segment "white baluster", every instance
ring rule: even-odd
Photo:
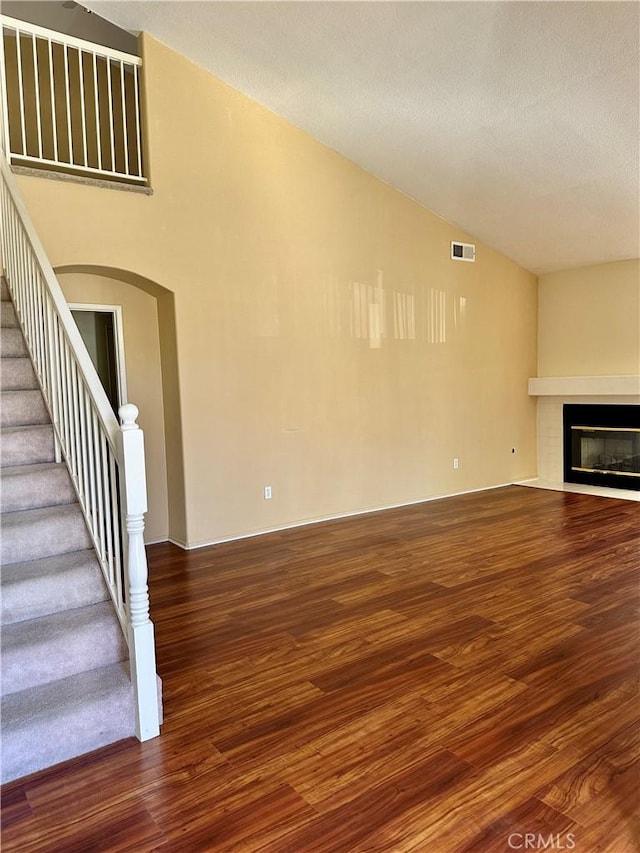
[[[136,423],[138,408],[131,403],[120,406],[123,469],[122,469],[127,538],[127,604],[129,615],[128,626],[131,674],[137,697],[136,734],[141,741],[157,736],[159,732],[159,721],[153,624],[149,619],[148,572],[143,536],[144,528],[144,514],[147,510],[143,434]]]
[[[129,149],[127,125],[127,105],[125,79],[125,64],[121,60],[120,65],[121,97],[121,101],[123,128],[123,136],[124,168],[124,174],[128,176],[130,172],[129,165]]]
[[[7,87],[3,84],[0,88],[0,149],[8,160],[10,154],[10,146],[8,116],[8,104]],[[0,40],[0,80],[6,80],[6,65],[4,47],[4,28],[0,25],[0,33],[2,37]],[[7,259],[5,252],[4,256],[5,264]]]

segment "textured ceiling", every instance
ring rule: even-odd
[[[440,215],[536,273],[638,256],[640,235],[640,5],[636,2],[185,2],[88,0],[82,4],[129,31],[144,30]]]

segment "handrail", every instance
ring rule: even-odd
[[[28,32],[60,44],[66,44],[72,47],[93,52],[97,49],[101,55],[120,61],[142,66],[142,59],[138,56],[102,45],[98,45],[87,40],[61,33],[57,31],[27,22],[2,14],[0,18],[3,25],[10,29]]]
[[[0,234],[5,277],[54,429],[57,456],[62,455],[67,465],[121,626],[128,643],[132,678],[136,701],[136,734],[142,741],[159,734],[159,720],[153,624],[149,619],[148,574],[143,538],[144,514],[147,510],[143,434],[135,422],[139,410],[130,403],[120,407],[122,426],[118,423],[21,196],[5,156],[0,154],[0,204],[2,226]]]
[[[3,80],[4,146],[11,163],[55,169],[145,185],[140,98],[142,61],[140,57],[12,18],[0,15],[2,38],[0,48],[0,69]],[[8,98],[9,87],[13,96]]]

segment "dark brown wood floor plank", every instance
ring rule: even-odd
[[[418,807],[437,793],[441,794],[456,783],[472,774],[472,769],[464,762],[444,750],[410,766],[402,772],[371,781],[367,791],[345,803],[327,811],[321,816],[285,838],[286,849],[316,853],[332,853],[343,851],[363,849],[364,844],[369,849],[374,845],[387,823],[404,817],[406,813]]]
[[[511,853],[515,850],[524,850],[527,843],[529,849],[566,850],[580,849],[578,845],[581,829],[577,824],[561,812],[534,798],[530,798],[514,809],[508,810],[488,826],[476,837],[455,852],[458,853]]]
[[[265,765],[266,771],[280,773],[320,812],[327,811],[327,801],[332,809],[344,805],[369,790],[373,780],[387,777],[420,763],[441,750],[437,740],[424,734],[434,717],[426,701],[421,697],[408,696],[378,708],[370,713],[320,735],[310,742]]]
[[[586,630],[564,639],[540,654],[532,654],[531,659],[512,670],[509,674],[514,678],[528,684],[533,687],[544,688],[559,681],[569,684],[578,685],[588,683],[593,677],[595,667],[597,671],[609,673],[627,668],[632,661],[637,648],[637,642],[629,634],[628,625],[618,625],[609,630]]]
[[[555,645],[582,632],[585,627],[563,620],[549,624],[548,620],[529,619],[523,616],[518,622],[507,627],[496,624],[481,634],[465,642],[459,642],[438,650],[436,656],[456,666],[464,668],[473,668],[482,664],[487,668],[505,673],[515,671],[533,656],[552,649]]]
[[[411,851],[429,850],[456,851],[463,849],[487,827],[507,811],[517,807],[530,798],[529,792],[533,778],[550,780],[558,770],[558,757],[555,751],[534,741],[515,754],[480,771],[474,771],[466,777],[455,780],[448,789],[435,793],[428,805],[429,819],[425,821],[424,814],[419,807],[401,816],[394,817],[384,828],[384,844],[377,849]]]
[[[585,807],[588,816],[588,804],[604,792],[621,775],[629,771],[638,774],[640,766],[640,729],[637,724],[637,718],[629,711],[628,715],[634,719],[616,730],[616,721],[608,720],[609,736],[605,733],[600,747],[591,751],[583,750],[584,757],[573,764],[556,778],[550,785],[540,791],[539,796],[541,800],[568,815],[580,815],[584,821]],[[566,749],[580,758],[580,751],[573,740]],[[617,725],[621,726],[623,718],[617,720]]]
[[[628,680],[631,672],[623,671],[597,678],[577,688],[559,683],[555,685],[555,690],[529,690],[507,701],[497,710],[468,722],[448,738],[448,744],[451,749],[477,767],[484,767],[521,749],[523,745],[534,739],[553,738],[556,730],[578,713],[587,709],[604,696],[611,694]],[[613,704],[619,700],[616,694],[610,697]]]
[[[574,837],[577,853],[623,853],[640,849],[638,821],[639,723],[640,503],[509,487],[269,534],[186,553],[167,543],[149,547],[151,606],[156,629],[158,668],[163,681],[165,718],[161,738],[143,744],[131,739],[3,787],[2,796],[2,850],[14,853],[101,850],[170,853],[375,853],[508,853],[510,832]]]
[[[23,787],[11,790],[7,790],[2,796],[1,829],[3,830],[15,823],[22,823],[27,821],[32,815],[32,810]]]
[[[14,841],[11,829],[4,831],[2,837],[3,849],[27,849],[44,853],[94,853],[94,851],[125,851],[152,850],[165,842],[166,838],[149,814],[146,808],[134,806],[116,809],[109,813],[103,813],[93,816],[91,821],[76,821],[66,808],[47,819],[46,830],[42,830],[42,822],[34,819],[25,828],[29,838],[28,848],[21,847],[20,839]]]
[[[569,808],[570,814],[582,828],[579,838],[580,844],[587,850],[602,850],[608,853],[635,853],[640,847],[640,812],[637,807],[640,800],[640,764],[636,761],[626,768],[623,772],[614,774],[604,786],[579,805]],[[591,780],[595,782],[595,774],[590,774]],[[598,784],[603,784],[602,776],[598,779]]]

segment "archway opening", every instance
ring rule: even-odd
[[[139,423],[145,433],[149,509],[146,521],[146,542],[169,540],[187,542],[183,449],[174,293],[159,284],[130,271],[95,265],[69,265],[56,267],[55,271],[68,302],[91,306],[108,305],[121,306],[128,400],[140,408]]]

